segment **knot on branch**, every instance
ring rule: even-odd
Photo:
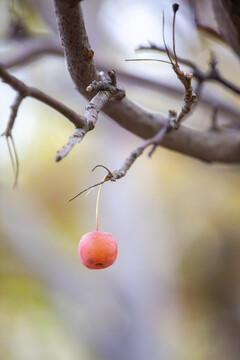
[[[119,86],[118,85],[116,79],[116,71],[112,70],[108,72],[109,79],[104,78],[104,76],[102,76],[102,80],[99,81],[95,80],[89,85],[86,89],[87,92],[100,91],[108,91],[115,99],[120,100],[124,97],[125,97],[125,92],[123,88]]]

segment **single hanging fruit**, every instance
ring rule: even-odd
[[[98,231],[98,216],[99,198],[103,183],[102,183],[99,189],[97,198],[96,209],[96,231],[87,233],[83,235],[79,242],[78,251],[79,257],[81,261],[87,268],[92,269],[102,269],[106,268],[110,266],[115,262],[117,255],[118,251],[118,247],[117,243],[115,239],[111,234],[104,232]]]
[[[95,231],[84,234],[80,240],[78,250],[79,256],[81,261],[87,268],[92,269],[103,269],[112,265],[115,261],[117,256],[118,250],[117,243],[115,239],[111,234],[99,231]]]

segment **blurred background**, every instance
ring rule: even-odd
[[[67,140],[73,131],[72,125],[63,117],[40,102],[27,98],[21,105],[13,132],[20,163],[20,174],[17,189],[12,189],[14,177],[5,137],[0,140],[0,360],[73,360],[77,359],[182,360],[239,360],[240,356],[240,190],[240,166],[210,165],[159,147],[150,160],[144,155],[139,158],[124,178],[117,182],[104,185],[100,199],[99,220],[100,230],[109,232],[118,240],[119,250],[117,261],[113,266],[101,271],[92,271],[85,268],[78,259],[77,248],[80,237],[86,232],[95,231],[95,215],[96,189],[70,203],[65,202],[80,191],[101,180],[105,174],[104,169],[91,170],[96,164],[102,164],[113,170],[118,169],[126,157],[142,140],[124,130],[104,115],[100,116],[96,127],[62,162],[54,163],[55,153]],[[119,81],[130,99],[151,111],[166,114],[169,109],[180,109],[183,95],[182,88],[168,64],[144,62],[133,63],[125,62],[126,58],[154,57],[165,59],[165,54],[137,53],[133,51],[140,45],[147,45],[149,40],[162,46],[162,10],[164,9],[166,21],[166,41],[171,45],[172,1],[116,0],[91,0],[82,3],[87,29],[98,68],[115,69],[119,74]],[[29,38],[50,38],[56,27],[51,2],[19,0],[14,1],[0,0],[1,63],[16,56]],[[194,61],[201,70],[207,70],[210,50],[215,50],[221,75],[237,85],[239,81],[239,65],[237,56],[227,45],[205,32],[196,30],[192,8],[188,1],[181,1],[176,26],[176,49],[178,55]],[[44,55],[20,66],[13,66],[8,70],[29,85],[37,87],[82,114],[87,102],[75,91],[62,56]],[[240,109],[239,96],[215,83],[207,83],[202,90],[202,99],[184,125],[201,130],[211,127],[212,108],[216,104],[219,108],[218,121],[221,127],[227,118],[237,130]],[[15,93],[8,85],[0,83],[0,134],[5,130]],[[214,27],[214,17],[208,1],[202,1],[198,13],[205,24]]]

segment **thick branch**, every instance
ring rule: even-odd
[[[61,39],[65,57],[70,75],[79,92],[85,94],[86,97],[90,98],[85,91],[87,87],[93,80],[97,79],[97,73],[93,61],[93,56],[94,54],[89,44],[85,28],[82,11],[80,7],[69,7],[69,1],[65,0],[55,0],[55,9],[60,36]]]

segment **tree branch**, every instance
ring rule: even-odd
[[[86,46],[83,44],[88,44],[81,10],[77,7],[73,9],[69,9],[66,0],[55,0],[55,7],[59,30],[67,62],[68,70],[78,90],[86,97],[85,85],[96,78],[96,71],[94,67],[92,56],[86,58]],[[202,160],[209,162],[240,163],[240,133],[232,131],[210,132],[199,132],[182,126],[177,132],[172,132],[166,135],[162,141],[161,145],[171,149]],[[117,101],[108,102],[103,111],[120,125],[135,134],[145,139],[153,137],[165,125],[167,120],[164,116],[152,114],[133,103],[125,97],[121,102]]]
[[[0,65],[0,77],[3,81],[9,85],[20,94],[24,97],[28,96],[36,99],[42,102],[51,107],[60,113],[64,116],[78,128],[85,126],[85,122],[81,116],[57,100],[44,93],[36,88],[27,86],[23,82],[7,72],[4,67]]]

